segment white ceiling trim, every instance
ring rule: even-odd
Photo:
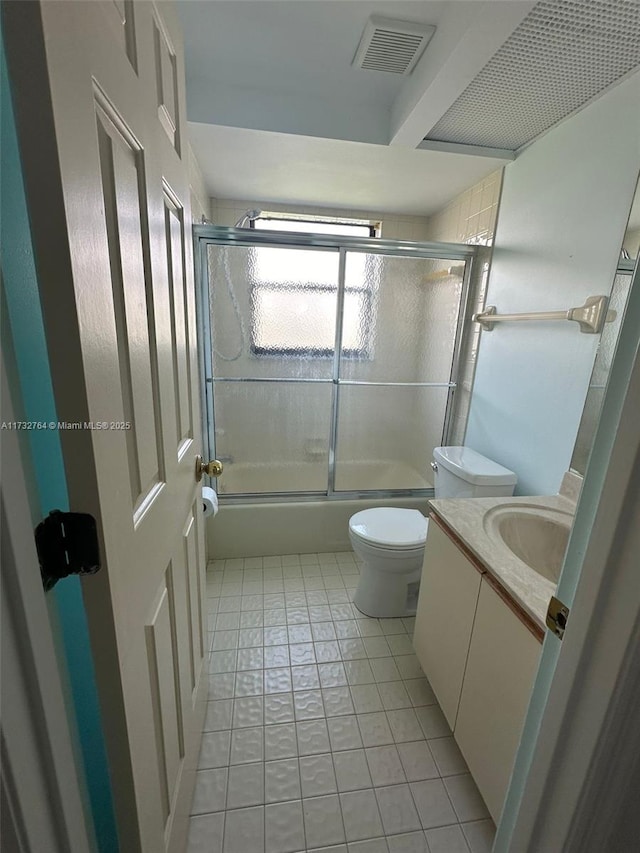
[[[391,123],[390,144],[416,148],[531,10],[536,3],[516,1],[493,4],[478,3],[471,11],[467,5],[452,3],[449,12],[452,18],[462,14],[467,16],[467,28],[461,39],[458,32],[453,45],[447,36],[448,28],[443,25],[433,38],[427,51],[414,72],[410,87],[405,85],[396,98],[391,111]]]

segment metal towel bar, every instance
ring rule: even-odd
[[[578,322],[581,332],[588,334],[600,334],[605,322],[612,322],[615,318],[616,312],[607,310],[609,299],[605,295],[588,297],[583,306],[569,309],[565,311],[556,311],[532,313],[506,314],[498,315],[496,306],[489,306],[482,312],[473,315],[472,319],[480,324],[484,330],[491,331],[496,323],[502,322],[521,321],[568,320]]]

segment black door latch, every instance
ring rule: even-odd
[[[51,589],[59,579],[75,574],[94,574],[101,568],[96,521],[90,514],[54,510],[35,529],[35,542],[45,591]]]

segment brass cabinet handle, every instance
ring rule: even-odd
[[[211,477],[219,477],[223,471],[223,465],[220,461],[215,459],[205,463],[201,455],[196,455],[195,474],[196,482],[200,482],[204,473]]]

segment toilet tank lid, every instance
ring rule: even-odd
[[[507,485],[516,485],[517,477],[515,473],[468,447],[453,446],[451,447],[438,447],[434,449],[434,460],[452,473],[464,480],[475,485],[490,485],[494,486]]]
[[[357,536],[373,544],[401,549],[407,549],[424,545],[427,531],[427,519],[417,510],[401,508],[379,507],[360,511],[352,516],[349,523],[350,530]]]

